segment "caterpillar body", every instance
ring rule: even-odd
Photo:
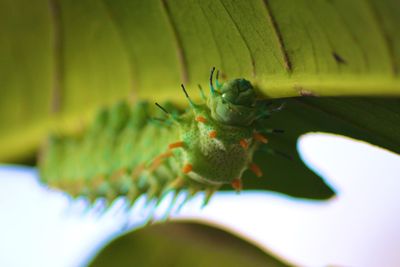
[[[221,84],[218,80],[218,71],[214,88],[213,79],[214,67],[210,76],[210,93],[207,98],[200,87],[201,94],[205,104],[195,104],[181,85],[190,105],[189,110],[184,112],[175,106],[167,103],[162,106],[156,103],[157,107],[146,102],[139,102],[131,107],[127,102],[120,102],[109,109],[100,111],[91,125],[82,134],[71,136],[50,136],[39,163],[42,181],[51,187],[63,190],[75,197],[82,196],[92,201],[101,197],[107,199],[110,204],[117,196],[125,196],[132,205],[140,195],[146,194],[148,200],[161,200],[166,193],[173,191],[176,195],[184,189],[192,196],[199,191],[206,191],[205,205],[213,193],[225,184],[231,184],[235,190],[240,191],[242,187],[242,174],[248,168],[258,176],[262,176],[261,170],[253,161],[254,152],[266,143],[264,121],[271,112],[257,97],[253,86],[246,79],[236,79]],[[158,119],[161,115],[166,119]]]

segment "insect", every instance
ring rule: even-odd
[[[204,203],[206,205],[213,193],[225,184],[229,184],[237,191],[242,190],[242,177],[245,170],[249,169],[259,177],[263,175],[260,167],[252,161],[254,153],[268,142],[265,134],[275,131],[264,128],[265,121],[273,110],[257,98],[255,90],[249,81],[242,79],[236,79],[223,83],[219,82],[217,73],[214,86],[214,67],[210,75],[210,92],[207,98],[199,85],[200,92],[204,103],[198,104],[191,100],[183,84],[182,89],[189,104],[189,110],[183,111],[169,103],[154,106],[147,102],[139,102],[132,106],[125,102],[120,102],[108,109],[104,109],[99,112],[94,121],[86,130],[79,134],[71,136],[52,135],[48,141],[39,164],[42,181],[51,187],[63,190],[75,197],[82,196],[94,201],[98,198],[105,198],[110,204],[117,196],[125,196],[132,205],[140,195],[146,194],[148,200],[160,201],[167,192],[173,191],[176,197],[182,190],[187,190],[191,197],[199,191],[206,191]]]

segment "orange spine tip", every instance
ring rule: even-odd
[[[168,148],[171,149],[182,147],[184,146],[184,142],[183,141],[179,141],[179,142],[172,143],[168,145]]]
[[[232,188],[236,190],[238,192],[242,190],[242,181],[239,179],[234,179],[231,183]]]
[[[145,169],[145,165],[143,164],[138,165],[134,170],[133,169],[130,175],[132,180],[132,181],[136,181],[136,179],[138,179],[141,172]]]
[[[183,166],[182,171],[185,175],[186,174],[192,171],[193,167],[191,164],[187,164]]]
[[[261,170],[259,166],[253,163],[251,163],[249,167],[252,172],[258,177],[261,177],[263,175]]]
[[[122,176],[126,173],[127,173],[126,169],[120,169],[116,171],[111,175],[110,180],[113,182],[115,182],[119,180],[121,176]]]
[[[173,155],[171,151],[166,151],[168,152],[163,153],[156,157],[154,159],[151,164],[149,168],[149,171],[153,171],[159,167],[162,164],[163,160]]]
[[[266,137],[259,133],[254,133],[253,136],[255,140],[261,142],[265,144],[268,143],[268,139]]]
[[[202,116],[198,116],[194,119],[199,122],[204,123],[206,122],[206,118],[205,118]]]
[[[240,141],[240,145],[241,145],[243,149],[247,149],[249,145],[247,141],[245,139],[241,139]]]
[[[164,158],[167,158],[173,155],[174,154],[170,151],[168,151],[162,154]]]
[[[172,156],[172,152],[171,151],[167,151],[167,152],[161,154],[156,157],[155,157],[153,161],[160,161],[171,156]]]
[[[93,187],[97,187],[101,185],[104,181],[104,176],[100,175],[96,176],[96,177],[92,179],[91,183]]]
[[[216,138],[217,134],[218,133],[214,130],[212,131],[210,131],[208,135],[209,135],[210,138]]]

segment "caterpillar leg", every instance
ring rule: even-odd
[[[213,76],[215,69],[215,68],[214,66],[211,70],[209,81],[211,96],[215,96],[217,92],[214,87],[213,84]]]
[[[210,189],[206,189],[205,194],[205,196],[202,204],[202,208],[203,208],[207,205],[214,194],[218,189],[219,188],[208,188]]]
[[[171,201],[164,215],[163,215],[161,220],[164,221],[168,221],[170,215],[178,199],[179,193],[180,195],[180,190],[176,190],[173,192],[173,196]]]
[[[180,211],[187,202],[194,197],[199,190],[199,188],[194,187],[190,187],[192,188],[189,188],[187,193],[184,199],[183,200],[179,205],[177,209],[178,214]]]

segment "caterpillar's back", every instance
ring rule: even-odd
[[[221,85],[216,79],[216,89],[213,84],[212,70],[210,80],[210,95],[207,99],[202,92],[204,104],[196,104],[191,100],[182,86],[190,105],[190,110],[183,112],[171,104],[156,107],[146,102],[139,102],[131,107],[125,102],[120,102],[109,109],[100,111],[91,125],[83,133],[73,136],[51,136],[40,160],[41,179],[50,186],[66,191],[73,196],[83,196],[92,201],[99,197],[104,197],[111,202],[118,196],[125,196],[132,204],[141,194],[146,194],[148,199],[161,200],[165,193],[174,191],[176,196],[182,189],[187,189],[191,195],[199,191],[207,191],[206,203],[216,189],[229,182],[236,190],[241,190],[241,179],[244,171],[249,168],[258,176],[262,176],[261,170],[253,161],[254,152],[267,141],[264,135],[263,120],[270,115],[265,106],[258,100],[251,84],[243,79],[236,79]]]

